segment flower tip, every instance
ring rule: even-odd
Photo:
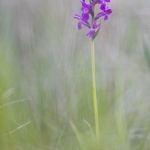
[[[93,30],[92,28],[86,35],[91,38],[94,36],[95,32],[94,28]]]
[[[78,14],[74,14],[73,18],[80,20],[81,18]]]
[[[108,20],[108,16],[106,15],[104,18],[105,21]]]

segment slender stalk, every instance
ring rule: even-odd
[[[95,61],[94,46],[94,41],[92,37],[91,39],[91,55],[92,69],[92,89],[93,101],[94,109],[95,121],[96,135],[97,139],[99,139],[99,126],[98,111],[97,101],[96,90],[96,82],[95,67]]]

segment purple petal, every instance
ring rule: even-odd
[[[100,0],[99,3],[102,4],[104,3],[104,0]]]
[[[95,33],[95,30],[94,29],[90,29],[90,30],[86,35],[89,37],[93,37]]]
[[[103,0],[106,2],[110,2],[110,0]]]
[[[82,21],[78,22],[78,29],[81,30],[82,29],[81,22]]]
[[[78,28],[79,30],[82,29],[82,24],[89,28],[91,28],[90,24],[86,21],[79,21],[78,24]]]
[[[105,11],[106,5],[106,3],[103,3],[100,8],[101,10]]]
[[[91,9],[92,5],[93,4],[88,4],[84,2],[82,2],[82,7],[89,9]]]
[[[82,20],[87,20],[85,21],[89,20],[89,14],[87,13],[82,13]]]
[[[105,21],[108,20],[108,16],[106,14],[104,18]]]
[[[74,14],[74,18],[80,20],[81,18],[82,17],[77,14]]]
[[[109,15],[112,13],[112,9],[109,8],[105,10],[106,14]]]
[[[90,23],[89,25],[88,21],[81,21],[83,25],[88,26],[86,27],[91,28]]]
[[[93,25],[93,29],[95,29],[99,27],[100,25],[101,24],[96,24],[96,21],[94,21]]]
[[[87,8],[84,8],[83,10],[83,14],[84,12],[85,14],[90,12],[89,11]]]
[[[94,4],[100,3],[100,0],[94,0]]]
[[[105,15],[105,13],[103,12],[99,12],[101,13],[98,13],[94,19],[95,20],[96,20]]]

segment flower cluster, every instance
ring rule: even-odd
[[[100,24],[101,23],[97,24],[97,20],[102,17],[105,19],[103,20],[108,20],[108,16],[112,13],[112,9],[107,6],[107,2],[108,3],[111,1],[109,0],[89,0],[89,3],[88,3],[84,0],[80,0],[82,5],[81,10],[82,11],[82,15],[81,16],[77,14],[74,15],[74,18],[79,20],[78,23],[78,28],[79,30],[82,29],[82,25],[83,25],[89,28],[90,29],[88,33],[87,32],[87,36],[89,36],[89,37],[94,39],[98,33],[100,28]],[[99,5],[101,11],[96,16],[94,10],[95,6],[95,5]],[[91,23],[89,23],[90,15],[91,17]]]

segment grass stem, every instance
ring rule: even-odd
[[[96,134],[96,138],[99,139],[99,124],[98,109],[97,101],[96,90],[96,82],[95,67],[95,58],[94,45],[94,41],[91,37],[91,55],[92,69],[92,88],[93,102],[94,108],[95,122]]]

